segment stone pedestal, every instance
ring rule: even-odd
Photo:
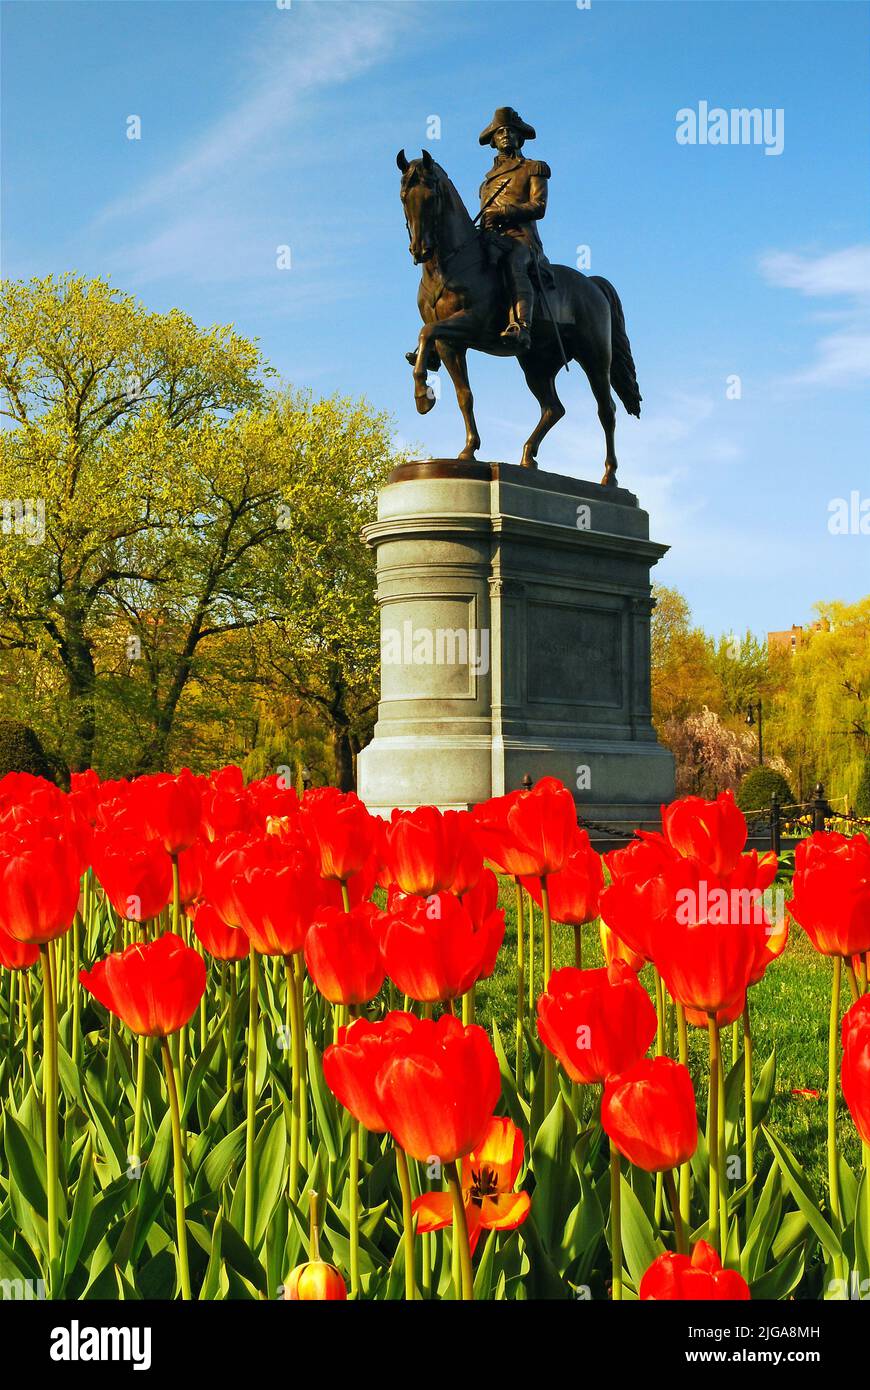
[[[510,465],[434,460],[397,467],[380,494],[378,520],[365,529],[365,540],[376,549],[381,629],[381,696],[373,741],[358,756],[359,793],[372,811],[388,815],[393,808],[428,804],[462,809],[520,786],[524,777],[556,776],[572,789],[584,816],[601,820],[654,820],[674,792],[673,757],[657,743],[650,717],[650,570],[668,548],[649,539],[648,517],[630,492]]]

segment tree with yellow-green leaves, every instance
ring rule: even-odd
[[[767,728],[774,745],[793,770],[794,791],[801,800],[812,795],[814,784],[820,780],[839,810],[847,798],[853,804],[870,751],[870,595],[852,604],[833,601],[815,605],[821,624],[806,637],[793,656],[784,658],[787,678],[769,709]]]
[[[104,772],[146,771],[185,761],[197,741],[192,721],[216,670],[226,682],[227,640],[235,634],[251,638],[233,644],[239,690],[263,692],[279,673],[309,701],[323,704],[329,734],[358,720],[356,687],[372,677],[373,583],[359,526],[374,515],[374,493],[391,462],[389,421],[362,403],[268,391],[269,370],[256,347],[227,328],[200,329],[178,311],[156,315],[103,281],[68,275],[4,287],[1,368],[8,428],[3,432],[0,489],[12,521],[0,538],[0,672],[3,712],[21,714],[22,691],[33,723],[47,733],[74,770],[96,764]],[[276,636],[268,662],[262,661],[267,632]]]
[[[838,810],[856,801],[870,754],[870,597],[851,605],[835,602],[816,604],[821,623],[809,632],[793,656],[751,635],[714,638],[692,624],[688,602],[676,590],[655,588],[657,603],[652,620],[652,681],[654,718],[659,736],[676,755],[678,791],[708,794],[736,786],[755,763],[755,740],[745,725],[749,701],[763,703],[765,765],[783,774],[801,802],[809,798],[820,780]]]

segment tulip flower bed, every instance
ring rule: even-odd
[[[353,795],[322,788],[299,797],[274,777],[245,786],[235,767],[204,778],[185,772],[112,783],[75,775],[70,794],[22,773],[0,779],[0,1281],[67,1299],[723,1299],[847,1298],[870,1286],[870,841],[820,833],[799,844],[787,915],[771,905],[776,857],[746,852],[746,822],[730,796],[682,799],[663,809],[663,828],[601,858],[578,827],[573,797],[553,778],[461,814],[424,808],[380,822]],[[789,1101],[820,1119],[783,1131],[776,1048],[794,1060],[797,1046],[816,1087],[790,1086]],[[812,1017],[825,979],[825,1021]]]

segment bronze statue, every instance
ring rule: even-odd
[[[479,137],[479,144],[493,146],[498,153],[480,188],[481,227],[490,235],[512,297],[511,318],[501,336],[512,340],[516,351],[527,351],[531,345],[530,331],[534,308],[534,291],[529,272],[540,269],[543,251],[536,224],[545,214],[550,170],[546,162],[526,160],[520,152],[526,139],[535,139],[535,132],[512,108],[498,108],[492,121]]]
[[[499,153],[481,188],[481,210],[473,220],[444,170],[424,151],[421,158],[409,161],[401,150],[396,161],[402,174],[401,195],[414,263],[423,266],[417,302],[423,322],[416,351],[407,355],[413,366],[417,410],[425,415],[436,402],[426,383],[427,370],[437,370],[442,362],[453,382],[466,429],[466,443],[458,458],[473,459],[480,444],[465,361],[468,348],[517,358],[529,388],[541,407],[540,420],[524,445],[521,463],[533,469],[541,440],[566,412],[555,390],[556,375],[569,358],[581,364],[593,389],[607,445],[602,483],[614,486],[617,463],[614,441],[616,410],[610,391],[611,384],[628,412],[639,417],[641,400],[619,295],[608,280],[546,261],[536,225],[546,211],[549,168],[543,161],[526,160],[520,150],[536,134],[512,108],[502,107],[479,137],[481,144],[492,144]]]

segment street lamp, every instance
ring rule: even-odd
[[[763,764],[763,717],[762,702],[760,698],[754,703],[750,701],[747,707],[746,724],[752,727],[757,723],[758,739],[758,762],[761,767]]]

